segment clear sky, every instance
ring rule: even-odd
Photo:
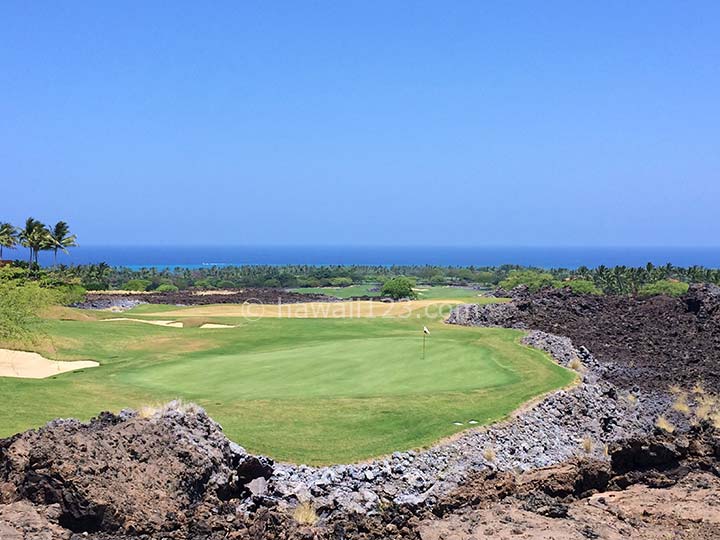
[[[157,244],[720,245],[720,1],[612,1],[444,2],[397,1],[129,2],[4,0],[0,7],[0,220],[19,222],[29,215],[50,222],[64,217],[85,244]]]

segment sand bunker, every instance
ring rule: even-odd
[[[341,318],[408,317],[417,310],[423,310],[430,314],[448,314],[451,307],[463,302],[459,300],[441,300],[418,300],[398,302],[353,301],[337,302],[316,302],[285,304],[222,304],[186,307],[157,313],[157,316],[166,316],[182,318],[187,317],[242,317],[251,319],[264,317],[287,318]]]
[[[0,349],[0,377],[10,377],[39,379],[48,377],[62,373],[80,369],[96,367],[100,364],[94,361],[56,361],[47,359],[37,353],[4,349]]]
[[[229,296],[239,294],[243,292],[243,290],[205,290],[201,291],[193,291],[192,294],[194,296]]]
[[[133,318],[110,318],[108,319],[102,319],[101,322],[107,322],[128,321],[149,324],[166,327],[179,328],[183,328],[185,323],[172,320],[148,320]],[[235,328],[235,325],[231,325],[215,323],[204,323],[199,326],[200,329],[220,329]]]
[[[136,322],[155,325],[158,326],[179,328],[183,328],[183,323],[171,320],[146,320],[134,318],[112,318],[108,319],[104,319],[100,322],[106,322],[127,321]]]

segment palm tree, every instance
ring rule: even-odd
[[[50,232],[43,223],[31,217],[26,219],[25,227],[19,230],[19,239],[22,246],[29,248],[30,252],[29,263],[31,268],[34,261],[37,265],[39,251],[47,247],[52,238]]]
[[[3,248],[14,249],[17,244],[18,238],[17,239],[18,234],[17,230],[12,224],[8,223],[0,223],[0,261],[3,257],[2,252]]]
[[[76,235],[70,233],[69,227],[67,223],[63,221],[59,221],[54,227],[50,234],[51,238],[51,242],[47,249],[53,249],[54,255],[54,266],[57,266],[57,254],[59,248],[64,252],[68,253],[67,248],[77,246],[76,239],[77,239]]]

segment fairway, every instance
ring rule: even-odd
[[[297,288],[289,289],[290,291],[305,294],[323,294],[343,299],[359,296],[380,296],[381,283],[357,285],[343,287],[327,287]],[[463,299],[469,302],[476,300],[480,291],[466,287],[444,286],[429,286],[427,287],[416,287],[415,292],[418,299]]]
[[[157,404],[176,398],[200,403],[224,428],[229,437],[250,450],[281,460],[314,464],[351,462],[430,444],[473,425],[501,420],[528,399],[571,383],[575,374],[558,366],[542,352],[518,344],[522,333],[516,330],[468,328],[444,324],[434,301],[424,300],[405,304],[404,308],[381,316],[369,315],[367,306],[352,306],[363,314],[353,318],[296,316],[304,304],[294,304],[288,317],[272,311],[276,306],[253,306],[266,313],[252,320],[239,316],[237,305],[184,307],[143,305],[122,316],[149,321],[186,321],[184,326],[161,326],[133,320],[101,321],[118,315],[106,313],[81,316],[69,309],[43,323],[47,338],[35,348],[46,357],[58,360],[93,359],[101,363],[100,367],[66,373],[42,380],[0,378],[3,406],[0,412],[0,437],[61,417],[88,418],[100,411]],[[431,329],[424,358],[422,345],[423,325]],[[232,328],[201,328],[206,323],[225,324]]]

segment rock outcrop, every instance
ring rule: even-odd
[[[448,318],[448,323],[476,326],[495,326],[538,330],[567,337],[578,347],[586,347],[607,369],[606,378],[623,389],[634,391],[640,386],[649,391],[666,391],[669,385],[691,386],[698,383],[720,391],[720,371],[716,368],[720,357],[720,287],[713,285],[692,285],[686,294],[678,298],[663,296],[649,297],[579,295],[568,289],[546,289],[534,294],[523,288],[511,291],[512,302],[479,306],[470,304],[456,307]]]
[[[52,513],[58,525],[75,532],[112,531],[141,534],[193,527],[199,516],[229,501],[246,497],[249,493],[248,483],[258,478],[269,478],[272,473],[272,461],[246,453],[242,448],[226,439],[218,425],[199,408],[174,403],[145,417],[129,410],[117,415],[105,413],[87,423],[71,420],[57,420],[40,429],[26,432],[0,442],[0,505],[28,501],[43,509],[57,508]]]

